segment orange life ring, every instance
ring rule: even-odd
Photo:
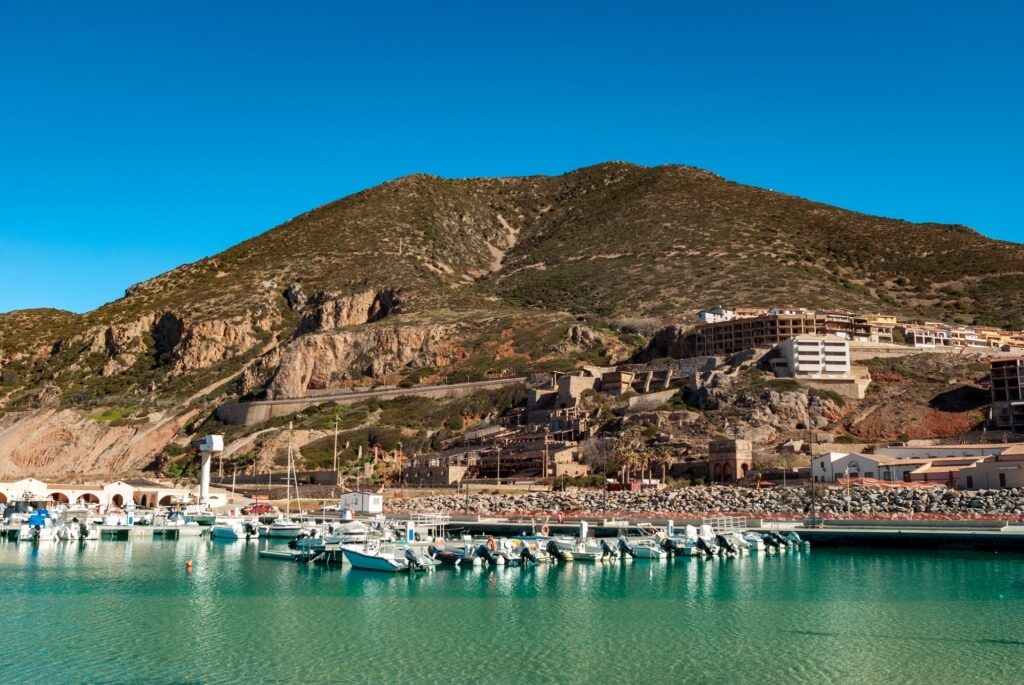
[[[540,527],[539,532],[544,536],[548,536],[550,531],[549,527],[545,524]]]
[[[486,546],[489,551],[493,552],[497,549],[497,545],[495,539],[489,536],[486,542]]]

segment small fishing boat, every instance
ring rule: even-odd
[[[89,513],[86,509],[80,512],[70,511],[64,512],[62,520],[57,528],[57,535],[60,540],[75,541],[96,540],[100,539],[100,527],[88,519]]]
[[[437,562],[429,557],[417,554],[415,550],[410,547],[401,545],[385,545],[378,548],[371,544],[362,551],[348,547],[342,549],[345,559],[355,569],[393,573],[433,570]]]
[[[747,545],[750,552],[763,552],[767,550],[764,540],[759,534],[750,531],[747,531],[741,535],[743,540]]]
[[[456,566],[481,566],[482,558],[476,553],[476,549],[468,541],[464,546],[450,545],[443,539],[439,538],[428,545],[427,550],[428,555],[439,562]]]
[[[644,559],[660,560],[668,557],[668,552],[661,547],[654,539],[642,539],[635,542],[631,545],[633,558]]]
[[[229,520],[214,524],[211,529],[211,538],[229,541],[255,539],[259,537],[259,530],[257,525],[250,521]]]
[[[175,529],[179,538],[184,537],[197,537],[202,535],[205,531],[206,527],[200,525],[194,521],[182,511],[173,511],[164,516],[162,522],[158,516],[154,520],[154,525]]]
[[[18,541],[35,542],[39,542],[52,541],[58,539],[57,532],[57,527],[49,516],[49,512],[45,509],[37,509],[31,513],[27,521],[21,525],[18,537]]]

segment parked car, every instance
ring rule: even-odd
[[[274,509],[271,505],[264,503],[256,503],[243,508],[241,513],[244,515],[264,515],[273,513]]]

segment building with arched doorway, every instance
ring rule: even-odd
[[[11,482],[0,482],[0,496],[2,496],[0,503],[7,503],[22,500],[38,501],[46,499],[49,491],[46,483],[34,478],[25,478],[20,480]]]
[[[16,481],[0,483],[0,506],[16,501],[50,502],[57,504],[97,507],[102,510],[110,508],[122,508],[131,504],[146,508],[193,503],[198,500],[198,493],[188,488],[146,479],[127,479],[101,485],[95,484],[48,483],[32,478],[27,478]],[[223,506],[229,502],[225,491],[211,489],[209,504],[213,507]]]
[[[709,478],[711,482],[734,482],[743,480],[753,467],[752,454],[752,443],[748,440],[716,440],[709,445]]]

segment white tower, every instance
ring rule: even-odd
[[[201,471],[199,501],[200,505],[209,505],[209,488],[210,480],[211,460],[213,452],[222,452],[224,447],[223,435],[208,435],[201,439],[192,443],[200,450],[201,458]]]

